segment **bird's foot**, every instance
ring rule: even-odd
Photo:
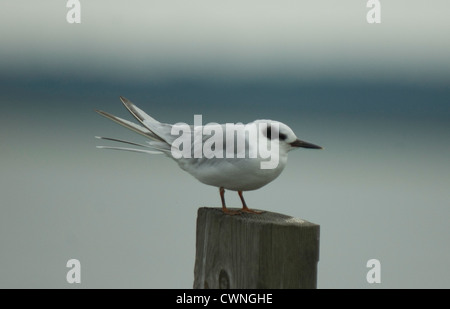
[[[231,210],[227,208],[222,208],[223,213],[229,215],[239,215],[242,213],[240,212],[241,211]]]
[[[247,208],[243,208],[239,211],[242,213],[260,214],[264,213],[264,211],[258,211]]]

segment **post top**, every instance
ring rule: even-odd
[[[274,212],[265,211],[261,214],[242,213],[235,215],[229,215],[222,212],[221,208],[215,207],[200,207],[198,210],[198,216],[204,215],[208,214],[208,215],[221,217],[228,218],[241,221],[257,223],[265,223],[286,226],[297,226],[306,227],[319,226],[319,225],[302,219]],[[228,208],[231,210],[240,210],[235,208]]]

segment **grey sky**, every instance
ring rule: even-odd
[[[371,25],[366,22],[366,1],[357,0],[333,1],[260,1],[82,1],[82,25],[67,24],[65,1],[47,0],[37,2],[17,1],[2,1],[0,13],[0,34],[2,41],[0,52],[0,68],[16,73],[55,74],[64,68],[67,73],[107,77],[113,75],[117,78],[127,79],[135,77],[166,78],[182,75],[200,75],[251,78],[255,76],[276,76],[313,79],[325,76],[336,78],[378,78],[430,82],[448,80],[450,73],[450,42],[448,38],[450,23],[447,15],[450,3],[444,0],[382,1],[382,24]]]

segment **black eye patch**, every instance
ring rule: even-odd
[[[272,133],[271,126],[268,126],[266,132],[266,136],[268,139],[272,139]]]
[[[272,136],[272,127],[270,126],[268,126],[265,133],[266,133],[266,137],[271,140],[275,138],[276,138],[276,136]],[[279,133],[279,140],[285,140],[287,139],[287,135],[282,133]]]
[[[279,139],[282,140],[286,140],[287,139],[287,135],[282,133],[279,134]]]

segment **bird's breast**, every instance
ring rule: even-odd
[[[288,155],[279,157],[277,164],[266,164],[266,168],[261,168],[265,165],[260,163],[269,162],[260,158],[247,158],[243,159],[235,158],[215,158],[209,159],[203,158],[179,159],[178,163],[182,169],[186,171],[203,183],[211,186],[222,187],[229,190],[240,191],[248,191],[258,189],[276,179],[281,173],[286,165]]]

